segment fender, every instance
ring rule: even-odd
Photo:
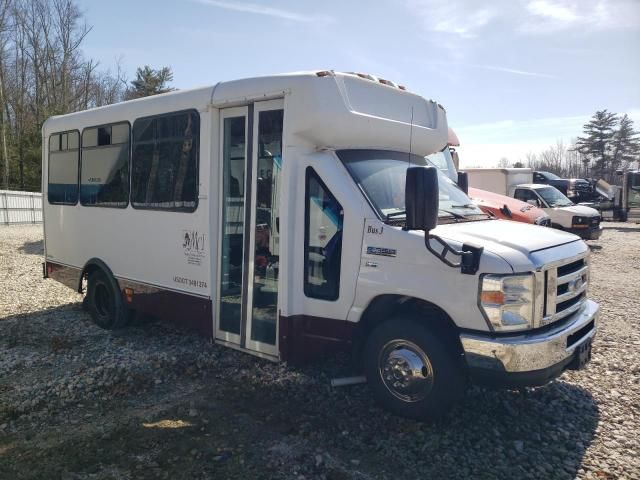
[[[119,285],[112,272],[105,262],[98,258],[90,258],[85,264],[80,275],[78,282],[78,287],[77,289],[78,293],[83,293],[82,284],[82,280],[87,276],[94,270],[99,269],[104,271],[107,275],[112,283],[115,291],[120,291]]]

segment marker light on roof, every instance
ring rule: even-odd
[[[389,80],[383,79],[384,78],[379,78],[378,81],[383,84],[389,86],[396,88],[399,87],[395,83]]]
[[[316,72],[316,75],[319,77],[331,76],[332,75],[332,71],[328,71],[326,70],[324,71],[320,71]]]

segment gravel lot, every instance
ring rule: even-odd
[[[433,426],[390,416],[374,405],[365,385],[331,390],[328,379],[347,374],[344,358],[330,359],[319,365],[296,369],[262,360],[215,345],[162,324],[146,321],[116,333],[96,328],[81,308],[81,296],[54,281],[41,279],[42,243],[40,226],[0,227],[0,479],[256,478],[327,479],[420,478],[621,478],[640,479],[640,224],[606,223],[602,239],[592,243],[592,282],[589,293],[602,307],[600,328],[588,369],[569,373],[545,387],[511,392],[473,388],[447,419]]]

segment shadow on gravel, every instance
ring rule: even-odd
[[[22,246],[18,248],[18,251],[24,254],[33,255],[41,255],[44,253],[44,249],[43,240],[36,241],[30,242],[25,242]]]
[[[591,443],[599,420],[598,406],[589,392],[573,384],[557,381],[541,388],[518,391],[471,389],[464,400],[446,419],[434,424],[425,424],[391,415],[375,406],[366,385],[331,391],[326,377],[324,383],[301,389],[286,384],[263,386],[250,394],[234,393],[231,397],[215,399],[235,406],[235,411],[247,413],[255,422],[263,419],[269,428],[286,435],[293,447],[306,438],[313,438],[309,456],[319,447],[326,450],[335,458],[341,458],[347,467],[353,459],[358,464],[347,478],[358,478],[357,471],[364,471],[376,477],[396,478],[401,475],[410,478],[541,478],[572,479],[577,476],[586,450]]]
[[[159,325],[121,330],[116,337],[134,342],[127,348],[142,352],[155,344],[175,341],[184,344],[178,374],[156,373],[165,379],[161,384],[150,383],[146,389],[95,403],[86,410],[48,411],[52,414],[81,422],[61,435],[59,428],[39,429],[37,437],[12,437],[11,459],[0,450],[0,464],[16,478],[50,478],[53,473],[87,474],[116,472],[144,473],[141,478],[215,477],[220,478],[325,478],[329,479],[394,478],[491,478],[495,479],[534,478],[573,479],[580,474],[582,458],[592,441],[600,416],[597,404],[587,389],[559,380],[541,388],[512,391],[472,388],[446,419],[431,425],[390,415],[376,406],[366,385],[331,389],[329,379],[345,375],[347,360],[341,356],[302,368],[287,367],[204,342],[196,337],[180,337]],[[30,329],[42,329],[48,318],[69,316],[71,321],[79,322],[80,304],[74,304],[14,317],[19,339],[29,338]],[[45,348],[80,349],[85,347],[70,337],[47,343]],[[119,351],[124,346],[115,336],[98,334],[102,347]],[[15,454],[30,459],[31,470],[25,473]],[[207,352],[211,359],[201,364],[199,356]]]

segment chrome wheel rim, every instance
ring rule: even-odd
[[[385,345],[380,352],[378,366],[379,374],[384,385],[394,396],[406,402],[416,402],[425,398],[430,392],[433,386],[434,375],[432,366],[426,353],[415,344],[406,340],[392,340]]]

